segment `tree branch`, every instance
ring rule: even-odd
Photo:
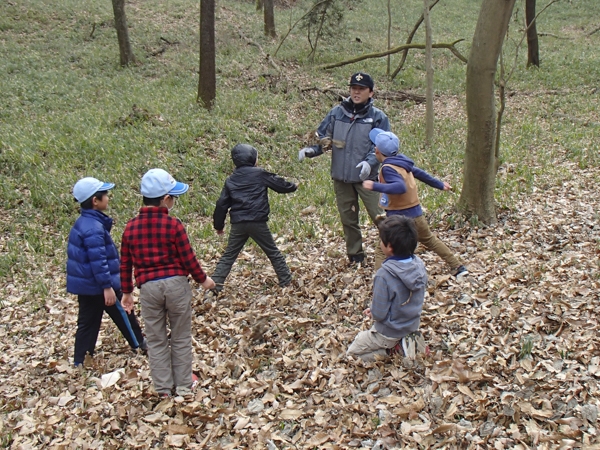
[[[370,53],[353,58],[344,61],[317,66],[318,69],[329,69],[342,66],[369,59],[382,57],[399,52],[406,49],[425,49],[425,44],[412,44],[404,44],[385,51]],[[450,43],[442,43],[432,44],[432,48],[442,48],[449,49],[458,58],[466,64],[467,60],[455,47],[455,44],[464,40],[463,38]]]
[[[418,29],[424,20],[424,13],[422,13],[420,17],[417,21],[407,39],[405,44],[411,44],[412,40]],[[402,68],[406,60],[409,48],[408,48],[403,51],[403,54],[401,60],[398,66],[391,76],[392,81],[394,79]],[[431,11],[435,5],[440,1],[436,0],[430,5],[429,10]]]
[[[600,31],[600,27],[598,27],[586,35],[588,36],[588,37],[596,33],[596,32]]]
[[[374,98],[385,100],[398,101],[413,101],[416,103],[423,103],[427,100],[424,96],[403,91],[387,91],[377,90],[374,96]],[[299,92],[305,92],[314,91],[327,94],[333,94],[336,100],[343,100],[348,94],[347,90],[328,88],[321,89],[316,87],[301,88]]]

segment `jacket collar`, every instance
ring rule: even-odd
[[[110,232],[111,229],[114,222],[112,218],[100,211],[91,209],[82,209],[81,214],[82,216],[91,218],[98,221],[103,225],[106,230]]]

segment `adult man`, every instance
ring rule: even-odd
[[[342,222],[346,244],[347,255],[351,263],[363,263],[364,257],[359,220],[359,196],[373,222],[382,211],[378,205],[379,195],[362,187],[363,180],[377,180],[379,163],[375,157],[374,146],[369,137],[369,132],[374,128],[379,128],[389,132],[390,128],[388,117],[380,110],[373,106],[374,83],[370,75],[363,72],[359,72],[352,75],[349,83],[351,95],[329,111],[317,130],[319,144],[311,147],[305,147],[299,151],[299,160],[318,156],[331,149],[332,153],[331,171],[338,210]]]

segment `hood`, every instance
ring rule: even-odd
[[[404,169],[408,172],[412,172],[414,167],[414,162],[404,154],[397,154],[397,155],[385,158],[383,164],[389,164],[393,165],[398,166]]]
[[[410,291],[414,291],[419,289],[426,288],[427,279],[427,275],[423,265],[417,263],[417,259],[413,255],[413,260],[409,263],[405,263],[394,260],[386,260],[381,268],[385,270],[393,276],[401,280]]]
[[[234,163],[236,167],[250,166],[252,167],[256,165],[258,153],[256,149],[250,145],[246,144],[237,144],[232,148],[231,152],[231,156]]]
[[[367,102],[362,104],[356,104],[352,101],[350,97],[346,97],[341,103],[342,106],[346,112],[350,115],[363,115],[367,113],[373,103],[373,99],[369,98]]]

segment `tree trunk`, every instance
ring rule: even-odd
[[[387,3],[388,20],[387,35],[387,49],[388,51],[391,47],[391,27],[392,23],[391,6],[391,0],[388,0]],[[386,75],[388,76],[390,75],[391,67],[391,55],[387,55],[387,68]]]
[[[424,0],[424,12],[423,14],[426,31],[426,145],[429,146],[433,144],[434,132],[434,124],[433,79],[432,52],[432,29],[431,29],[429,0]]]
[[[535,19],[536,15],[536,0],[526,0],[526,17],[527,33],[528,55],[527,67],[534,65],[538,67],[540,66],[539,57],[539,51],[538,38]]]
[[[274,0],[264,0],[264,30],[265,36],[268,36],[274,38],[276,37],[275,23],[274,14]]]
[[[494,90],[494,82],[499,57],[510,18],[515,4],[515,0],[483,0],[467,65],[466,88],[466,97],[468,124],[468,130],[465,154],[463,187],[458,204],[459,209],[468,217],[474,217],[486,224],[493,224],[497,221],[494,197],[495,179],[495,151],[496,117]]]
[[[136,62],[131,46],[128,33],[128,29],[124,5],[125,0],[112,0],[116,31],[119,45],[120,59],[120,65],[125,66]]]
[[[197,101],[203,104],[205,108],[210,110],[213,106],[216,95],[215,38],[215,0],[200,0],[200,54],[199,75],[198,94]]]

